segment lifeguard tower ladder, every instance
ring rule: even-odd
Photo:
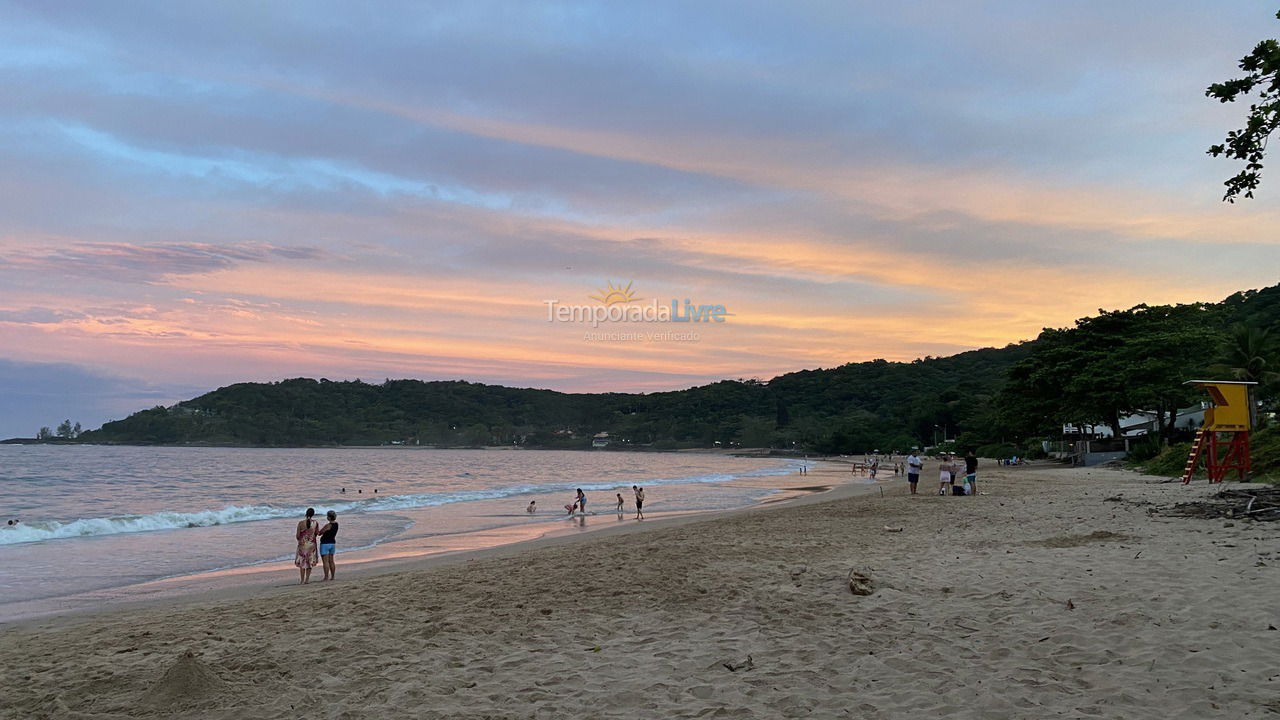
[[[1203,455],[1209,483],[1221,483],[1229,470],[1236,470],[1241,481],[1247,480],[1250,470],[1249,436],[1254,410],[1251,400],[1251,388],[1256,382],[1193,380],[1186,383],[1203,389],[1209,394],[1213,406],[1205,411],[1203,424],[1195,436],[1182,479],[1184,485],[1191,481]]]

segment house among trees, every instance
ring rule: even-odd
[[[1138,438],[1159,432],[1157,413],[1153,411],[1139,411],[1120,416],[1120,425],[1124,438]],[[1114,437],[1113,429],[1107,424],[1082,424],[1078,425],[1067,423],[1062,426],[1063,437],[1067,440],[1089,440],[1108,439]],[[1184,431],[1192,432],[1203,424],[1207,402],[1201,402],[1176,411],[1171,427]]]

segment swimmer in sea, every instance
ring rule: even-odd
[[[526,510],[527,513],[532,514],[536,512],[536,500],[530,502]]]

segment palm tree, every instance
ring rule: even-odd
[[[1208,368],[1211,372],[1229,375],[1235,379],[1259,383],[1253,392],[1253,398],[1264,409],[1272,407],[1280,390],[1280,333],[1277,325],[1264,328],[1237,323],[1232,325],[1218,363]],[[1265,425],[1265,414],[1257,419]]]
[[[1213,371],[1229,373],[1236,380],[1255,382],[1261,386],[1273,384],[1280,380],[1280,335],[1272,332],[1276,327],[1262,328],[1236,323],[1231,328],[1220,362],[1213,367]]]

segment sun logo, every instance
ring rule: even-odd
[[[591,295],[590,298],[598,301],[607,306],[616,304],[633,302],[639,300],[632,289],[632,282],[628,282],[625,286],[616,286],[609,280],[606,288],[598,290],[599,295]]]

